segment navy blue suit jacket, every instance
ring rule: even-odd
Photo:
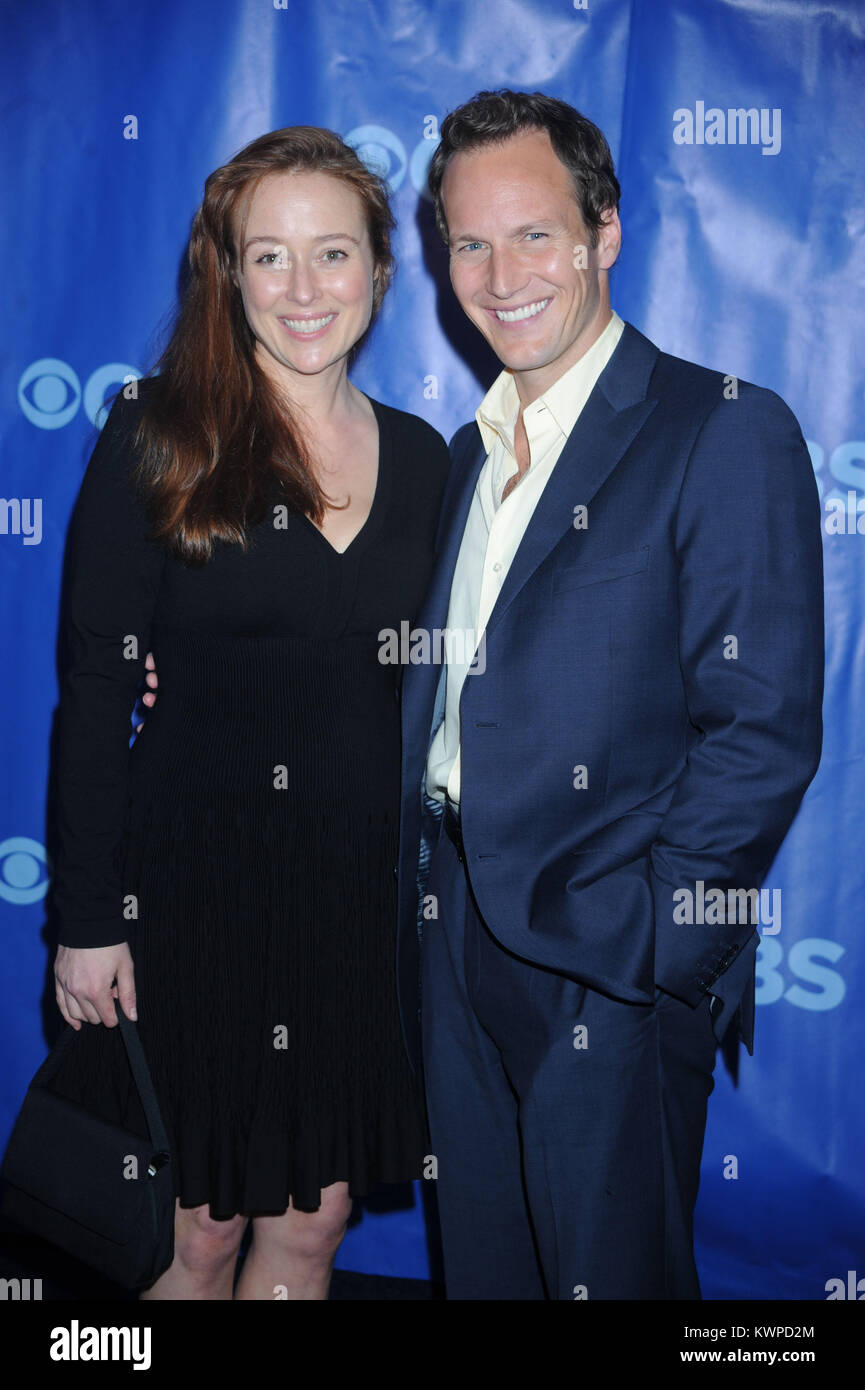
[[[673,894],[679,888],[759,888],[818,765],[822,738],[823,615],[820,505],[811,463],[798,423],[778,395],[743,382],[725,392],[725,377],[661,352],[628,324],[559,457],[526,531],[486,628],[485,670],[467,677],[461,694],[461,811],[467,870],[483,920],[505,948],[623,1001],[650,1004],[660,988],[695,1007],[707,992],[716,996],[715,1031],[721,1038],[734,1016],[750,1053],[753,1035],[755,926],[733,920],[722,925],[676,924]],[[440,810],[422,791],[427,751],[443,715],[444,683],[440,665],[408,665],[402,687],[403,767],[399,888],[398,976],[404,1035],[414,1065],[420,1058],[419,954],[425,869]],[[445,630],[452,577],[474,488],[486,454],[475,422],[457,431],[441,516],[434,576],[416,628]],[[587,526],[574,527],[577,507],[587,507]],[[582,765],[588,785],[575,788]]]

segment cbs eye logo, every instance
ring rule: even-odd
[[[43,358],[29,365],[22,374],[18,386],[18,402],[25,417],[38,428],[52,430],[63,427],[74,418],[83,400],[84,409],[91,422],[101,428],[104,423],[103,405],[109,388],[139,379],[139,371],[128,364],[113,362],[99,367],[90,376],[82,389],[78,375],[70,365],[60,359]]]
[[[343,137],[346,144],[352,147],[368,169],[386,181],[391,195],[398,190],[408,173],[411,184],[419,195],[429,200],[427,181],[429,164],[439,141],[437,117],[427,116],[424,120],[424,134],[409,157],[403,143],[395,133],[385,127],[369,124],[356,127]]]
[[[32,904],[44,897],[49,883],[47,854],[43,845],[29,837],[13,837],[0,842],[0,898],[16,905]]]

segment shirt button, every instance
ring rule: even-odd
[[[501,570],[502,567],[500,562],[495,562],[492,567],[493,571],[497,573]]]

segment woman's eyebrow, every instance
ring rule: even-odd
[[[349,233],[341,232],[336,232],[318,235],[312,239],[316,242],[328,240],[346,239],[357,245],[361,244],[357,238]],[[278,236],[259,235],[248,239],[245,243],[246,248],[256,243],[265,242],[276,243],[281,244],[281,238]]]

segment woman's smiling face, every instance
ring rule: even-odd
[[[369,326],[373,303],[373,257],[363,203],[354,189],[336,177],[320,172],[269,173],[258,185],[249,204],[236,278],[247,320],[256,340],[256,357],[264,372],[290,389],[292,375],[311,376],[344,365],[347,355]]]

